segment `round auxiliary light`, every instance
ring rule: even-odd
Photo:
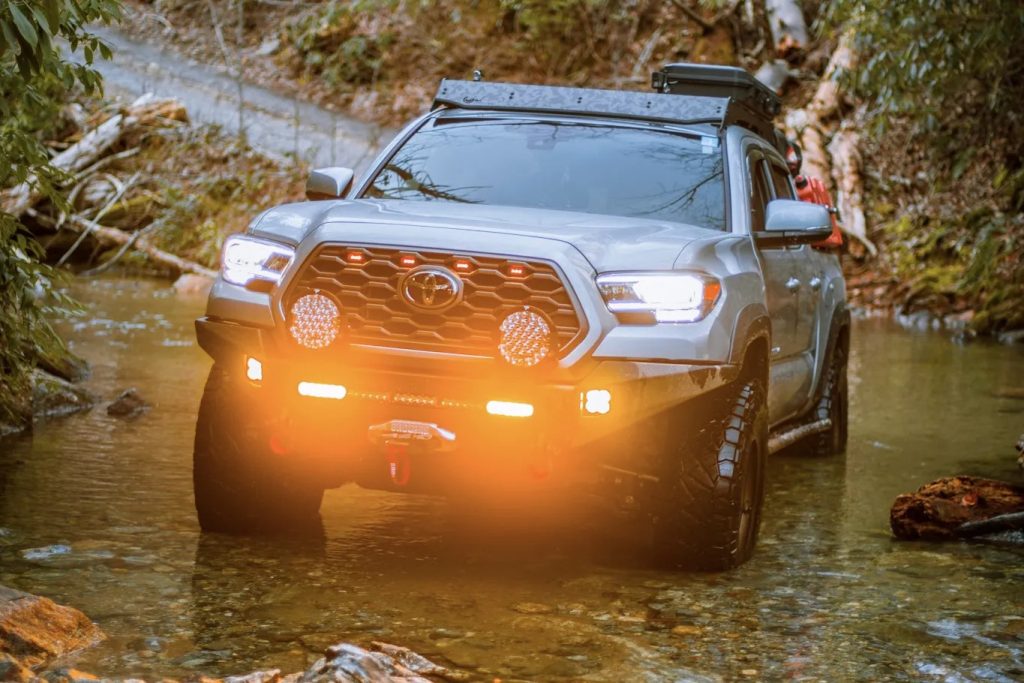
[[[304,295],[296,300],[291,308],[291,323],[289,330],[293,338],[301,345],[310,349],[320,349],[329,346],[337,337],[341,328],[341,317],[338,307],[331,298],[318,293]]]
[[[506,362],[517,367],[534,367],[551,354],[553,336],[551,326],[543,316],[530,310],[521,310],[513,313],[506,317],[499,327],[500,337],[498,350]]]

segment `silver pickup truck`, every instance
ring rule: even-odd
[[[511,497],[529,506],[530,496],[590,492],[639,521],[654,558],[676,566],[723,570],[746,561],[755,547],[762,506],[765,456],[789,445],[819,455],[841,452],[846,442],[846,361],[850,333],[844,282],[836,253],[815,245],[831,235],[830,213],[822,206],[797,201],[784,157],[785,142],[771,122],[780,107],[776,96],[739,68],[676,64],[654,73],[652,93],[443,80],[430,111],[408,125],[360,178],[344,168],[317,169],[309,177],[306,202],[272,207],[224,245],[222,270],[197,328],[199,342],[215,361],[199,408],[194,451],[194,497],[202,529],[243,532],[317,519],[324,490],[350,482],[377,489],[458,496]]]

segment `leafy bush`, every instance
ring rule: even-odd
[[[120,0],[0,0],[0,187],[8,187],[30,180],[52,201],[60,205],[64,202],[58,187],[62,175],[50,165],[48,152],[43,142],[64,96],[76,86],[90,92],[100,86],[99,76],[89,67],[97,53],[109,56],[109,49],[84,29],[88,22],[109,22],[119,17]],[[25,232],[17,217],[0,209],[0,422],[21,423],[27,419],[26,404],[31,371],[41,356],[51,356],[64,347],[46,319],[68,302],[55,291],[56,272],[40,263],[39,247]],[[67,62],[55,40],[64,38],[72,48],[82,47],[85,64]]]
[[[956,151],[954,129],[968,129],[976,133],[1013,130],[1019,132],[1024,118],[1020,105],[1024,98],[1024,4],[1017,0],[904,0],[892,3],[886,0],[834,0],[826,8],[825,22],[854,31],[862,60],[851,81],[857,93],[869,102],[876,122],[883,125],[892,117],[911,117],[922,129],[938,135],[936,142],[949,144]],[[1018,153],[1022,143],[1019,138],[1013,142]]]
[[[287,33],[294,47],[303,57],[307,71],[323,76],[332,85],[357,85],[371,83],[376,80],[384,56],[392,40],[392,33],[371,24],[370,18],[382,12],[392,10],[394,3],[390,0],[377,0],[345,1],[331,0],[318,12],[304,16],[289,26]]]

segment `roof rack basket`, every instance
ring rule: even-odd
[[[772,120],[781,110],[781,101],[777,94],[746,71],[738,67],[685,63],[665,64],[660,71],[653,72],[651,79],[652,88],[658,92],[690,96],[724,98],[729,102],[722,125],[737,124],[754,131],[773,144],[785,155],[788,142],[782,133],[775,128]]]

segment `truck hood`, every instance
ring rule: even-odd
[[[390,238],[409,244],[408,229],[418,227],[429,228],[436,236],[437,230],[451,231],[451,249],[458,252],[461,232],[494,233],[496,253],[501,253],[501,236],[516,235],[554,240],[570,245],[580,252],[597,272],[631,269],[652,270],[670,270],[682,250],[693,241],[725,237],[728,233],[667,221],[528,208],[460,204],[453,202],[433,202],[360,199],[356,200],[305,202],[282,205],[269,210],[255,220],[249,231],[254,235],[296,245],[312,231],[324,224],[359,224],[363,229],[369,224],[380,224],[381,243],[388,243]]]

